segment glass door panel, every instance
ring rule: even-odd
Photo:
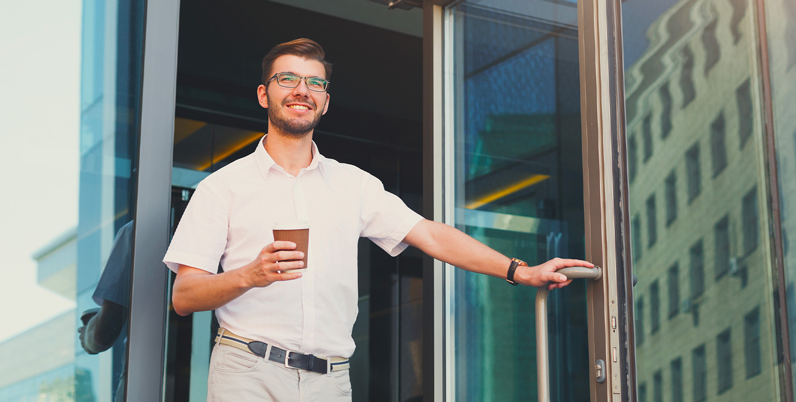
[[[452,122],[445,139],[454,171],[446,205],[453,225],[502,253],[536,264],[554,257],[584,258],[584,224],[577,16],[577,3],[566,1],[491,1],[463,1],[446,13],[446,102],[446,122]],[[449,297],[451,326],[447,336],[454,348],[447,365],[453,368],[453,401],[534,400],[536,393],[536,364],[534,314],[535,288],[510,287],[503,279],[468,273],[462,270],[449,270],[452,279]],[[584,281],[575,281],[567,288],[550,295],[551,387],[553,401],[581,401],[589,399],[586,291]]]
[[[633,267],[638,283],[634,291],[637,371],[639,400],[701,401],[706,400],[777,400],[781,399],[776,342],[778,312],[771,254],[770,221],[767,193],[761,84],[761,74],[758,68],[758,33],[755,1],[744,0],[720,1],[689,0],[658,2],[631,0],[622,2],[625,62],[629,205]]]

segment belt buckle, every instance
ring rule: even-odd
[[[296,367],[289,366],[288,362],[290,353],[292,353],[293,352],[289,350],[285,350],[285,357],[284,364],[286,368],[294,368]]]

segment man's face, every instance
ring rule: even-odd
[[[306,84],[306,80],[302,79],[296,88],[286,88],[278,85],[274,79],[267,86],[261,85],[258,89],[258,96],[261,106],[268,109],[269,125],[275,128],[285,135],[300,138],[310,133],[318,124],[322,115],[327,112],[329,97],[328,93],[310,91]],[[291,55],[285,55],[276,59],[273,64],[271,74],[280,73],[291,73],[304,77],[318,77],[325,78],[325,69],[320,62]]]

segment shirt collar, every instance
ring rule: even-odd
[[[283,171],[275,162],[266,150],[264,145],[267,138],[267,134],[261,138],[254,154],[259,171],[263,178],[267,180],[268,173],[274,168],[278,168]],[[310,165],[302,170],[310,171],[317,168],[322,175],[324,172],[324,166],[326,158],[319,153],[318,148],[314,141],[312,143],[312,150],[313,156]]]

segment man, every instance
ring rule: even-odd
[[[426,220],[408,208],[399,198],[385,191],[379,180],[360,169],[323,157],[312,141],[313,131],[329,106],[328,82],[332,69],[319,45],[306,38],[275,46],[263,60],[263,84],[258,87],[259,104],[268,110],[268,132],[253,154],[232,163],[205,179],[198,187],[187,208],[164,260],[177,274],[173,292],[173,306],[179,314],[215,309],[221,327],[211,359],[208,401],[351,401],[351,390],[347,360],[356,348],[350,333],[357,315],[357,243],[360,236],[368,237],[394,257],[411,244],[431,256],[463,269],[506,279],[524,285],[561,288],[570,282],[555,270],[569,266],[593,266],[585,261],[557,259],[533,268],[506,257],[450,226]],[[304,267],[302,254],[293,242],[273,241],[272,227],[276,222],[308,220],[310,231],[307,269],[303,272],[291,271]],[[215,274],[219,261],[225,272]]]
[[[133,240],[133,220],[121,227],[117,233],[112,246],[111,251],[102,274],[92,297],[96,304],[100,306],[95,315],[89,316],[91,310],[87,311],[84,319],[89,319],[85,324],[77,329],[81,346],[89,355],[98,354],[111,348],[117,341],[122,334],[127,320],[127,310],[129,306],[131,255]],[[113,401],[123,401],[126,375],[123,369],[119,377]],[[122,359],[126,358],[126,353],[121,353]],[[124,359],[120,367],[126,367]]]

